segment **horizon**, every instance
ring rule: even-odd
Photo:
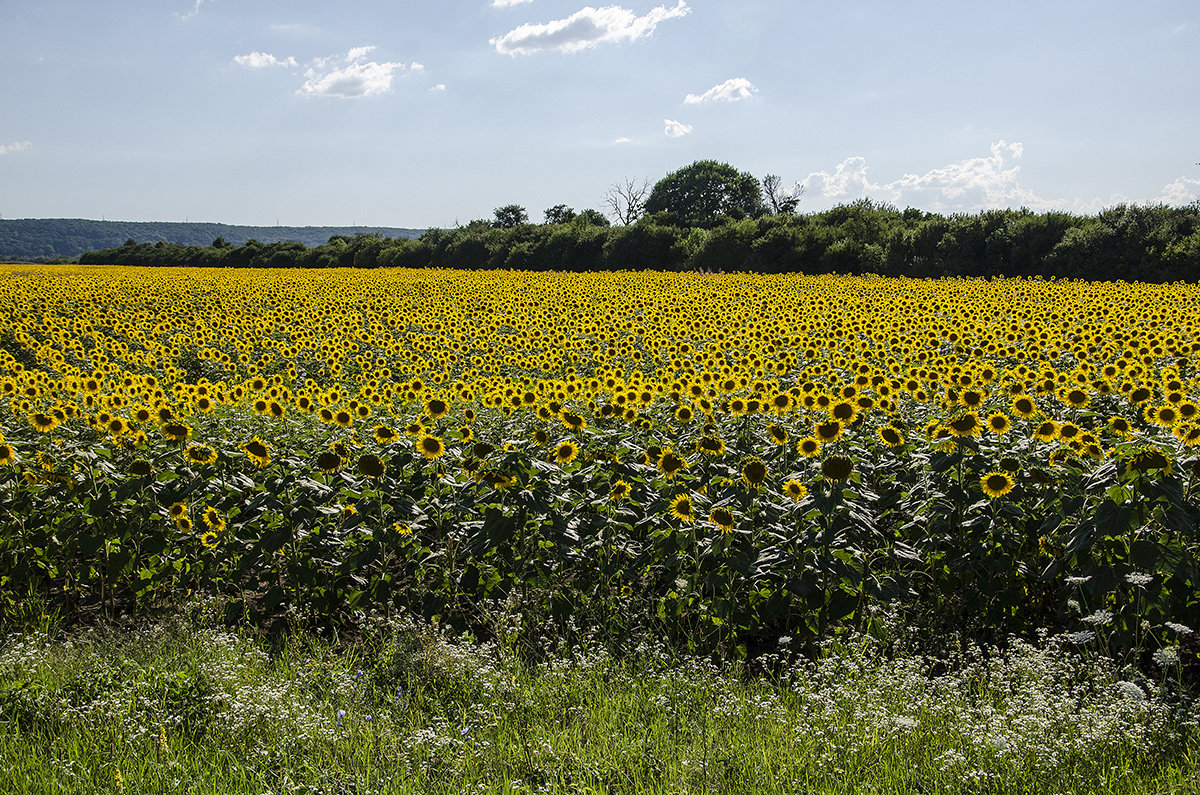
[[[456,0],[440,4],[364,0],[352,12],[318,3],[265,0],[250,7],[221,0],[167,0],[148,13],[128,0],[100,5],[74,0],[17,0],[0,11],[0,61],[10,79],[0,86],[0,102],[11,111],[0,121],[0,218],[65,219],[299,227],[454,228],[511,203],[524,206],[535,224],[555,204],[603,210],[606,190],[625,179],[656,181],[696,160],[715,159],[757,176],[780,175],[784,186],[804,187],[799,210],[808,214],[861,199],[947,214],[1019,208],[1089,214],[1120,204],[1189,204],[1200,195],[1199,107],[1185,100],[1200,89],[1200,7],[1178,0],[1136,8],[1110,3],[1016,1],[1003,9],[934,0],[903,8],[876,0],[851,7],[749,0],[735,6],[684,0],[623,0],[596,8],[573,0]]]

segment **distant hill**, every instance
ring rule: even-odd
[[[209,246],[220,236],[233,245],[241,245],[252,239],[265,243],[297,241],[311,247],[326,243],[332,235],[378,234],[383,237],[398,238],[417,238],[426,231],[422,229],[360,226],[344,227],[266,227],[231,225],[218,223],[101,221],[81,219],[16,219],[0,221],[0,261],[42,261],[58,258],[76,258],[84,252],[116,247],[131,239],[138,243],[164,241],[184,245]]]

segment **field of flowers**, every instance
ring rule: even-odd
[[[221,598],[230,619],[342,624],[360,611],[408,610],[488,637],[515,636],[528,643],[601,627],[611,638],[649,627],[690,647],[745,656],[789,636],[797,646],[871,624],[884,605],[926,625],[991,641],[1045,627],[1182,672],[1197,662],[1193,616],[1200,614],[1196,482],[1200,472],[1200,289],[1193,285],[645,273],[541,274],[424,270],[248,271],[0,265],[0,598],[8,621],[30,610],[108,614],[168,607],[195,593]]]

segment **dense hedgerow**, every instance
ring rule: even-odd
[[[1183,673],[1196,660],[1197,537],[1199,289],[1191,285],[637,273],[581,275],[418,270],[234,271],[10,266],[0,271],[0,517],[0,591],[13,621],[32,604],[73,614],[175,605],[188,591],[220,596],[232,617],[340,623],[359,610],[409,610],[485,634],[498,631],[490,604],[508,605],[529,648],[574,626],[603,626],[615,642],[648,630],[686,646],[744,655],[774,647],[782,635],[808,646],[849,628],[870,629],[876,607],[889,602],[927,628],[994,642],[1043,627],[1071,630],[1077,640]]]

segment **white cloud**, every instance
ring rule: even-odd
[[[21,152],[27,150],[32,146],[30,142],[26,141],[21,141],[5,145],[0,143],[0,156]]]
[[[296,67],[298,64],[294,57],[289,56],[285,59],[279,59],[270,54],[255,51],[245,55],[235,56],[233,60],[238,64],[250,68],[266,68],[275,66]]]
[[[721,102],[734,102],[750,97],[759,90],[748,80],[740,77],[730,79],[709,89],[701,95],[688,94],[684,100],[686,104],[694,104],[712,101]]]
[[[428,89],[429,92],[445,92],[446,88],[445,84],[441,83],[438,83]]]
[[[627,137],[623,136],[618,138],[613,142],[616,144],[624,144],[631,143],[634,141]]]
[[[1184,205],[1198,200],[1200,196],[1200,180],[1187,177],[1181,177],[1163,188],[1163,194],[1151,200],[1151,203],[1159,203],[1171,205]]]
[[[385,62],[365,61],[366,56],[375,49],[374,45],[352,48],[345,57],[316,59],[304,75],[306,79],[297,93],[308,95],[344,98],[360,98],[390,91],[394,73],[406,69],[405,65],[398,62]]]
[[[673,138],[682,137],[692,132],[692,126],[670,119],[664,119],[666,136]]]
[[[859,156],[848,158],[838,165],[833,172],[821,171],[811,173],[803,181],[809,196],[822,197],[845,201],[866,197],[898,204],[903,203],[937,211],[973,211],[985,209],[1023,206],[1033,209],[1061,208],[1064,203],[1040,198],[1032,191],[1020,185],[1020,167],[1011,163],[1021,157],[1024,146],[1019,142],[1008,143],[1002,140],[991,145],[991,156],[971,158],[920,174],[906,174],[898,179],[885,183],[872,182],[867,173],[868,169],[865,158]]]
[[[201,7],[205,0],[195,0],[193,9],[190,12],[183,14],[176,12],[175,16],[182,20],[186,20],[196,16],[199,12]]]
[[[409,71],[414,72],[423,72],[425,69],[424,65],[418,62],[412,62],[409,66]]]
[[[532,2],[532,0],[491,0],[491,6],[498,8],[505,8]]]
[[[686,16],[691,10],[684,0],[679,0],[675,7],[656,6],[640,18],[632,11],[619,6],[585,7],[566,18],[540,24],[524,24],[499,37],[489,40],[498,53],[512,55],[525,55],[544,50],[553,50],[565,53],[572,53],[595,47],[601,44],[635,40],[651,35],[658,24],[666,20]]]

